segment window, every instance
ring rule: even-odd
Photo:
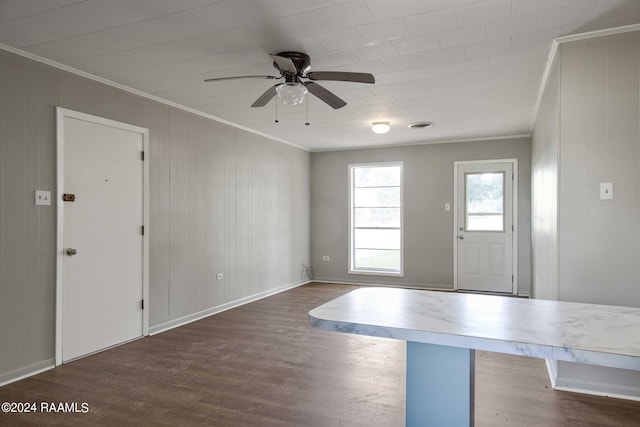
[[[504,231],[504,172],[496,172],[492,173],[465,173],[465,217],[465,227],[467,231]]]
[[[350,178],[350,232],[349,273],[392,275],[402,275],[402,163],[394,163],[349,165]]]

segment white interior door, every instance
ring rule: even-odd
[[[508,293],[515,293],[514,282],[514,169],[515,161],[496,161],[494,162],[456,162],[456,186],[454,246],[456,250],[456,272],[457,288],[463,290]]]
[[[145,247],[142,227],[144,223],[144,171],[142,155],[145,134],[131,126],[76,113],[59,118],[63,134],[59,136],[59,164],[63,165],[59,175],[59,210],[61,214],[62,238],[59,244],[61,265],[59,275],[60,299],[58,304],[61,339],[61,363],[143,336],[146,324],[143,310],[145,267]]]

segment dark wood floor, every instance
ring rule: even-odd
[[[353,289],[349,286],[317,283],[291,290],[158,335],[133,342],[68,364],[48,372],[0,388],[0,402],[88,402],[89,413],[60,414],[52,413],[0,414],[0,426],[146,425],[175,426],[203,425],[215,426],[404,426],[405,342],[318,331],[308,325],[307,312],[312,308]],[[477,351],[476,376],[476,426],[640,426],[640,403],[554,391],[550,388],[542,360]]]

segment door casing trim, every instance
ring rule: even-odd
[[[457,275],[458,265],[458,232],[457,228],[458,208],[458,166],[465,165],[503,163],[511,163],[513,168],[512,201],[512,222],[513,226],[512,239],[512,271],[513,279],[512,294],[517,296],[518,290],[518,226],[518,160],[514,158],[509,159],[497,159],[464,161],[454,161],[453,173],[454,175],[453,214],[453,289],[458,291],[458,279]]]
[[[56,138],[57,185],[56,196],[56,210],[57,214],[56,235],[56,314],[55,347],[55,366],[62,365],[62,324],[64,288],[63,282],[64,278],[64,205],[61,198],[64,193],[64,118],[72,118],[141,134],[143,141],[143,148],[145,155],[143,163],[143,224],[145,231],[143,235],[143,256],[142,261],[143,281],[143,298],[144,302],[142,336],[147,336],[149,327],[149,232],[148,228],[149,220],[149,129],[104,118],[56,106],[57,133]]]

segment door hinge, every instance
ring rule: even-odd
[[[145,159],[145,152],[143,151],[141,151],[141,160],[144,161]]]
[[[514,277],[512,274],[512,284],[514,281]]]
[[[141,309],[144,310],[144,299],[142,299],[141,302]]]
[[[512,226],[512,231],[515,231],[515,229],[513,225]]]
[[[141,235],[143,235],[144,237],[145,233],[145,227],[143,224],[141,227]]]

